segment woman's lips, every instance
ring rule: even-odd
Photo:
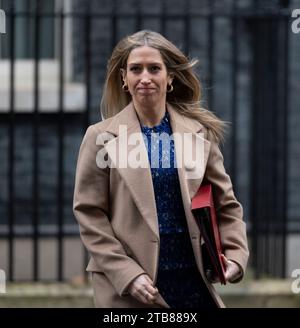
[[[154,88],[138,88],[136,89],[140,92],[145,92],[145,93],[154,91],[156,89]]]

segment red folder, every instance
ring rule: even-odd
[[[222,252],[222,248],[219,229],[214,206],[213,199],[212,188],[211,184],[206,184],[201,186],[192,200],[192,211],[204,241],[202,248],[202,257],[206,274],[210,276],[219,277],[220,283],[226,285],[225,274],[225,267],[221,257]]]

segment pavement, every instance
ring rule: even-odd
[[[85,280],[81,277],[77,277],[70,281],[65,283],[8,283],[6,287],[6,293],[0,293],[0,308],[62,308],[89,308],[93,307],[93,294],[90,282]],[[292,290],[293,281],[290,279],[263,279],[257,280],[247,279],[239,284],[227,284],[226,286],[214,285],[221,296],[227,308],[300,308],[300,292],[295,294]]]

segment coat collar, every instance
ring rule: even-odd
[[[141,132],[139,120],[135,109],[131,101],[123,110],[113,117],[109,125],[107,126],[106,131],[113,134],[118,137],[119,133],[119,126],[123,124],[127,126],[129,130],[133,129],[136,132]],[[177,130],[177,126],[179,126],[178,129],[185,132],[190,132],[195,133],[199,132],[203,129],[203,125],[201,123],[194,120],[186,117],[178,113],[178,111],[171,105],[167,102],[167,109],[170,115],[170,122],[173,132]]]
[[[174,135],[182,136],[185,134],[190,136],[185,144],[184,148],[195,156],[195,151],[197,147],[203,156],[199,162],[202,173],[193,177],[191,167],[184,161],[182,166],[178,168],[178,172],[182,197],[190,234],[194,235],[198,235],[198,228],[192,215],[191,210],[191,200],[196,193],[202,181],[210,146],[210,142],[205,139],[201,133],[203,126],[197,121],[184,116],[178,113],[171,105],[167,103],[167,108],[170,118],[170,124]],[[140,212],[155,235],[159,240],[159,232],[155,199],[150,166],[149,166],[147,149],[144,143],[141,143],[139,149],[142,164],[141,167],[133,168],[129,166],[123,168],[116,165],[116,168],[125,182]],[[127,154],[137,147],[136,145],[128,145],[127,141],[132,133],[141,133],[140,123],[132,102],[112,118],[105,131],[114,135],[114,138],[105,145],[109,157],[113,158],[114,149],[124,148],[125,143],[127,143],[126,150]],[[175,138],[174,143],[176,154],[182,150],[182,144]],[[119,131],[120,124],[126,126],[126,134]]]

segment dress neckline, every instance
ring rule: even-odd
[[[141,126],[142,131],[146,133],[149,132],[153,132],[151,131],[158,132],[163,131],[166,126],[168,126],[169,122],[169,114],[167,110],[166,110],[164,115],[159,124],[156,125],[152,127],[149,127],[145,125],[140,124]]]

